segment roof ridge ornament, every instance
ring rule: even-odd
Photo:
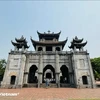
[[[48,34],[50,34],[50,32],[52,31],[48,30]]]
[[[22,34],[21,39],[24,39],[24,36]]]
[[[78,40],[78,37],[76,35],[75,38],[76,39]]]

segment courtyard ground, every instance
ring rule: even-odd
[[[46,88],[48,89],[44,88],[23,88],[21,89],[0,89],[0,100],[100,100],[100,88],[92,89],[84,89],[68,88]],[[12,94],[16,93],[16,96],[12,96],[8,94],[10,93],[10,94],[14,93]]]

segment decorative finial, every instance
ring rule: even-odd
[[[21,39],[24,39],[24,36],[22,34]]]
[[[30,39],[32,39],[32,36],[30,36]]]
[[[50,34],[50,30],[48,30],[48,34]]]
[[[75,35],[75,39],[78,39],[77,35],[76,37]]]

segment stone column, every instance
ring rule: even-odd
[[[62,47],[60,45],[60,51],[62,51]]]
[[[47,51],[46,50],[46,49],[43,45],[43,52]]]
[[[26,62],[24,72],[25,70],[24,75],[24,79],[23,83],[26,84],[28,84],[28,80],[29,70],[29,58],[26,54]]]
[[[38,51],[38,46],[36,46],[36,51]]]
[[[87,59],[89,68],[90,73],[91,83],[92,87],[91,85],[92,88],[96,88],[96,85],[94,77],[93,72],[91,65],[90,59],[89,55],[87,55]]]
[[[28,82],[28,72],[25,72],[24,75],[24,84],[27,84]]]
[[[18,66],[20,69],[19,70],[19,74],[17,87],[20,88],[22,87],[23,83],[23,78],[25,65],[26,58],[25,55],[20,55],[20,58]]]
[[[69,80],[68,80],[71,85],[72,83],[72,76],[70,72],[69,75]]]
[[[22,51],[24,51],[24,46],[22,46]]]
[[[73,62],[72,61],[74,72],[74,78],[76,89],[78,86],[78,75],[77,62],[77,57],[76,56],[78,55],[73,54],[72,60]]]
[[[56,49],[53,45],[53,52],[57,51],[56,50]]]
[[[57,50],[56,53],[56,63],[55,70],[56,78],[56,82],[58,86],[59,88],[60,86],[60,78],[59,77],[60,73],[59,60],[59,55],[57,54]]]
[[[14,51],[18,51],[18,49],[16,45],[14,48]]]
[[[82,47],[78,50],[80,51],[84,51],[83,47]]]
[[[26,47],[24,50],[25,54],[28,50]]]
[[[70,74],[70,83],[72,86],[73,82],[73,74]]]
[[[72,73],[72,84],[74,84],[74,78]]]
[[[76,51],[76,47],[74,45],[74,53]]]
[[[38,86],[39,88],[41,83],[42,85],[42,80],[43,68],[43,64],[42,57],[42,53],[41,51],[39,61],[39,65],[38,78]]]

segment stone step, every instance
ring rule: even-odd
[[[51,88],[57,88],[56,82],[54,85],[54,83],[50,83],[48,87]],[[45,88],[46,88],[46,84],[44,83],[43,83],[39,86]]]
[[[71,85],[70,84],[60,83],[60,87],[71,87]]]
[[[28,84],[24,84],[23,87],[30,87],[30,88],[34,87],[38,87],[38,83],[32,83]],[[56,83],[49,83],[49,86],[47,87],[52,88],[57,88],[58,87]],[[71,84],[60,83],[60,87],[72,87]],[[43,82],[40,86],[40,88],[46,88],[46,84],[44,83]]]
[[[38,86],[37,83],[31,83],[29,84],[24,84],[23,87],[31,87],[29,88],[33,87],[37,87]]]

